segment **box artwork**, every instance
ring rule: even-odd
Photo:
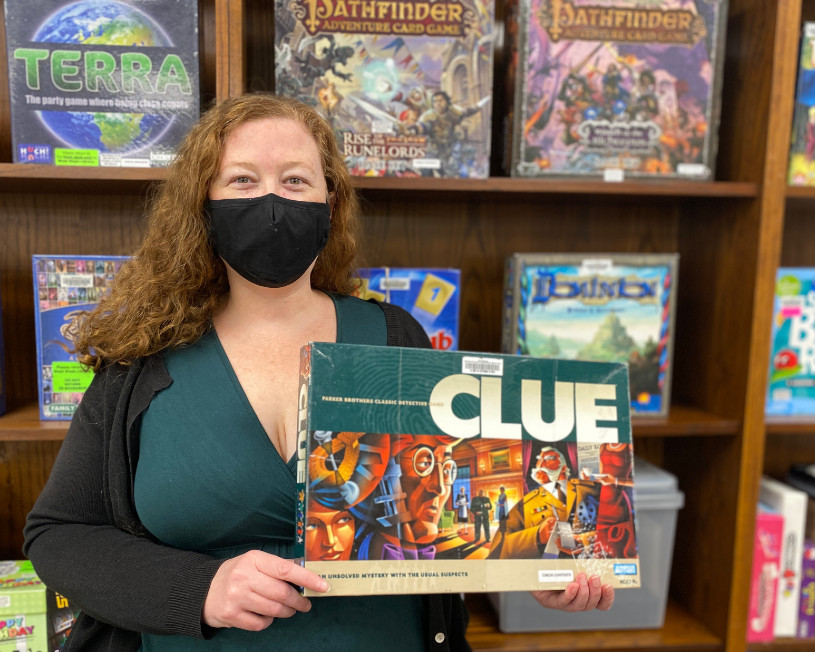
[[[815,22],[804,22],[800,47],[797,84],[792,123],[788,180],[789,185],[806,186],[815,185],[815,163],[813,159],[815,153]]]
[[[333,595],[561,589],[581,572],[598,575],[619,588],[641,585],[635,525],[633,457],[626,368],[623,364],[549,360],[518,356],[343,344],[313,343],[302,349],[299,409],[297,547],[305,566],[326,577]]]
[[[49,652],[48,639],[46,588],[35,572],[29,560],[0,561],[0,652]]]
[[[597,176],[616,181],[625,177],[711,179],[715,169],[726,12],[726,0],[556,0],[511,0],[508,7],[507,38],[509,68],[504,82],[508,108],[505,165],[510,176],[529,177],[560,175]]]
[[[35,321],[40,411],[40,418],[44,420],[70,420],[93,377],[93,372],[82,368],[75,355],[69,352],[73,345],[68,328],[73,319],[81,312],[92,310],[99,301],[109,293],[117,272],[128,256],[69,256],[33,255],[32,259],[35,303]]]
[[[275,0],[275,61],[276,93],[297,98],[317,108],[332,124],[351,174],[363,176],[419,176],[483,178],[489,175],[494,26],[494,0],[383,1],[379,0]]]
[[[809,417],[815,414],[815,292],[813,286],[815,279],[815,268],[795,267],[782,267],[777,269],[773,313],[766,411],[767,416],[775,415]]]
[[[461,274],[459,269],[416,268],[401,268],[382,267],[378,268],[361,268],[357,270],[360,281],[360,285],[355,295],[363,299],[373,298],[400,306],[410,313],[422,326],[430,339],[434,349],[448,350],[457,350],[459,339],[459,316],[461,281]]]
[[[665,416],[669,412],[678,262],[678,254],[564,254],[516,253],[506,260],[502,352],[556,358],[628,363],[630,377],[631,409],[635,416]]]
[[[198,24],[198,2],[194,0],[155,1],[149,0],[4,0],[14,162],[74,166],[155,167],[168,165],[174,157],[177,144],[199,115]]]

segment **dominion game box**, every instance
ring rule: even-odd
[[[766,415],[812,417],[815,413],[815,285],[815,267],[781,267],[777,270],[774,296],[766,411]]]
[[[376,268],[361,268],[356,271],[361,282],[355,294],[363,299],[373,298],[400,306],[410,313],[424,328],[434,348],[444,350],[457,350],[459,339],[459,318],[461,283],[461,273],[459,269],[447,268],[405,268],[380,267]]]
[[[10,101],[13,162],[73,166],[162,167],[172,162],[177,144],[199,116],[198,0],[159,2],[148,0],[4,0]]]
[[[489,175],[491,134],[494,22],[494,0],[397,0],[275,0],[275,89],[278,94],[295,97],[317,108],[332,124],[350,173],[361,176],[421,176],[483,178]]]
[[[599,177],[615,182],[630,177],[653,178],[712,179],[715,171],[727,0],[548,0],[509,0],[507,26],[508,68],[504,83],[507,106],[504,166],[512,177],[543,177],[557,175]]]
[[[581,572],[597,574],[617,588],[640,586],[635,517],[633,454],[626,365],[615,363],[564,361],[510,355],[314,342],[301,350],[297,463],[298,504],[296,546],[305,566],[326,578],[332,595],[495,591],[563,588]]]
[[[557,358],[627,363],[630,375],[631,409],[634,416],[665,416],[669,411],[678,266],[678,254],[626,254],[614,253],[580,254],[515,253],[506,260],[504,286],[504,310],[501,351],[510,353]]]
[[[75,355],[69,352],[74,346],[67,327],[80,312],[92,310],[99,301],[109,293],[116,275],[128,256],[59,256],[34,254],[32,258],[35,308],[35,323],[40,413],[41,420],[70,420],[93,377],[93,372],[82,368]]]

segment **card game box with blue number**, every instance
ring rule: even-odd
[[[461,273],[459,269],[449,268],[409,268],[376,267],[358,269],[357,273],[360,279],[360,284],[355,294],[363,299],[373,298],[400,306],[410,313],[424,328],[434,348],[442,350],[457,350],[459,346],[459,323],[461,280]]]

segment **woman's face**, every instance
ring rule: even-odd
[[[209,198],[214,200],[258,197],[273,193],[279,196],[298,201],[323,202],[327,201],[327,188],[320,153],[313,138],[300,123],[288,119],[274,118],[265,118],[244,123],[235,128],[225,141],[219,171],[209,190]]]

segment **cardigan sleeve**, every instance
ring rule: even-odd
[[[222,561],[197,553],[170,548],[159,543],[133,518],[124,517],[132,500],[129,469],[120,447],[126,447],[124,432],[138,372],[135,368],[111,367],[96,374],[76,412],[47,482],[29,515],[24,530],[24,553],[32,562],[36,571],[48,587],[63,594],[84,613],[86,628],[93,629],[91,619],[131,631],[203,637],[201,611],[210,583]]]

